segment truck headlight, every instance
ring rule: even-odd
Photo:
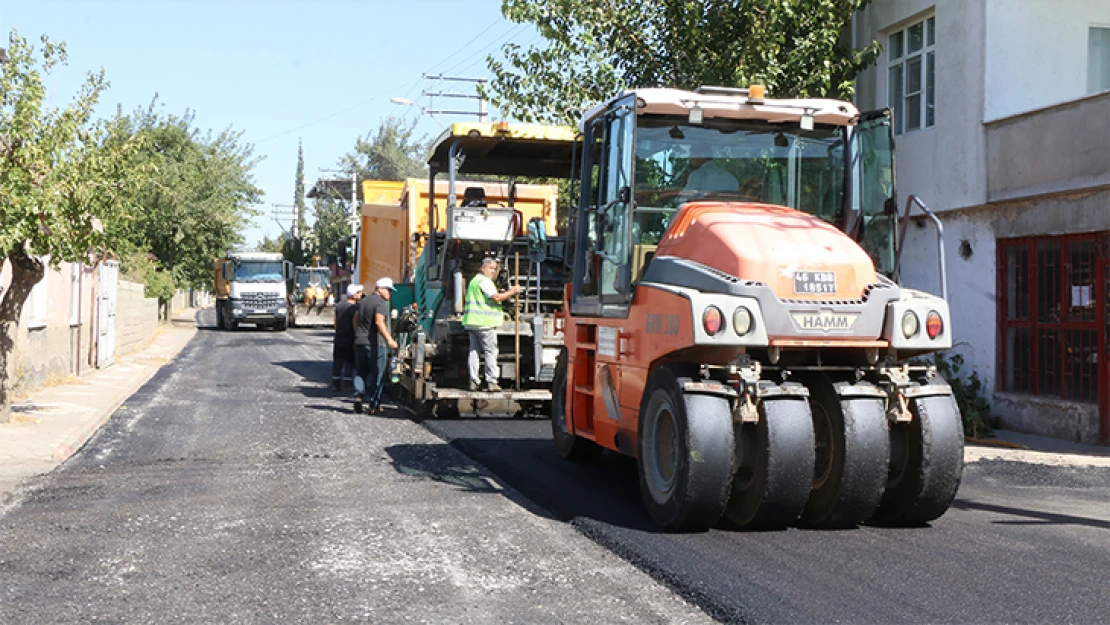
[[[901,324],[904,337],[908,339],[916,336],[919,331],[919,320],[916,314],[912,311],[907,310],[903,315]]]
[[[744,306],[740,306],[735,311],[733,317],[733,328],[735,333],[739,336],[743,336],[747,334],[752,330],[753,324],[753,317],[750,310]]]
[[[287,309],[283,307],[279,308],[278,307],[277,314],[282,315],[283,315],[287,313]]]

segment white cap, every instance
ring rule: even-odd
[[[393,281],[390,277],[385,277],[380,279],[376,283],[376,288],[384,288],[395,291]]]
[[[347,287],[346,294],[347,292],[348,297],[352,297],[363,291],[363,286],[359,284],[352,284]]]

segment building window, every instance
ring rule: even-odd
[[[1100,328],[1105,316],[1098,304],[1105,298],[1103,281],[1096,279],[1099,271],[1105,272],[1105,238],[1097,234],[1041,238],[1000,240],[998,246],[1000,308],[999,313],[999,390],[1053,397],[1080,402],[1097,402],[1098,366],[1102,342]]]
[[[83,264],[74,262],[70,264],[70,305],[69,326],[77,326],[81,324],[80,311],[81,313],[81,283]]]
[[[936,25],[934,15],[887,35],[888,65],[888,106],[894,110],[894,130],[896,134],[935,126],[935,60]]]
[[[1088,51],[1087,93],[1091,94],[1110,89],[1110,27],[1093,27],[1089,28]]]
[[[25,304],[27,321],[29,330],[45,328],[47,325],[47,283],[50,276],[51,272],[48,268],[41,280],[33,286]]]

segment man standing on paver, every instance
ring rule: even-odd
[[[497,330],[503,322],[504,314],[500,303],[520,292],[520,286],[515,286],[504,292],[498,292],[493,280],[498,275],[499,265],[494,258],[483,259],[480,271],[469,283],[466,293],[462,324],[469,334],[468,368],[470,381],[469,391],[477,391],[480,385],[479,370],[479,355],[484,354],[486,383],[486,391],[499,391],[497,359],[498,355]]]
[[[347,287],[346,294],[346,300],[338,303],[335,310],[335,333],[333,341],[333,355],[332,382],[334,390],[343,391],[345,379],[349,379],[355,369],[355,362],[354,341],[355,335],[354,318],[357,308],[357,304],[362,295],[363,287],[357,284],[352,284]]]
[[[389,301],[394,288],[392,279],[386,277],[377,281],[373,292],[359,302],[354,318],[356,370],[354,411],[361,414],[364,400],[369,413],[380,412],[381,393],[388,361],[388,349],[398,349],[398,344],[393,338],[389,330],[390,312]]]

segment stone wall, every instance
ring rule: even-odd
[[[158,302],[156,298],[145,298],[143,285],[120,280],[118,284],[118,299],[116,311],[116,343],[115,354],[117,358],[144,347],[153,336],[159,324],[158,313]]]

